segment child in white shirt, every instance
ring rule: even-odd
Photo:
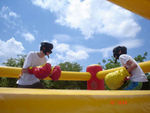
[[[113,51],[113,56],[114,56],[116,60],[115,63],[117,60],[118,59],[119,59],[123,67],[124,66],[130,74],[130,77],[125,79],[125,80],[129,80],[131,81],[129,85],[123,89],[125,90],[140,89],[142,88],[142,84],[146,82],[148,82],[148,80],[146,76],[141,68],[138,64],[131,56],[127,55],[127,48],[123,46],[118,46],[114,48]]]
[[[52,53],[53,45],[53,44],[47,42],[43,42],[41,43],[40,52],[30,52],[27,56],[24,63],[22,71],[22,75],[20,77],[17,81],[18,87],[21,88],[44,88],[43,84],[40,81],[34,74],[30,74],[28,71],[29,66],[30,67],[34,67],[39,66],[45,64],[46,64],[47,61],[45,56],[46,56],[50,57],[48,56]]]

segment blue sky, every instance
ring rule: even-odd
[[[84,71],[88,65],[95,64],[102,61],[102,59],[107,59],[112,57],[112,51],[113,47],[120,45],[125,45],[128,49],[128,54],[134,57],[140,54],[142,55],[146,52],[150,53],[150,31],[149,33],[150,25],[150,20],[146,19],[131,12],[118,6],[111,3],[106,0],[1,0],[0,3],[0,62],[1,64],[11,57],[15,58],[17,54],[26,54],[31,51],[39,51],[40,42],[44,41],[48,41],[54,43],[54,48],[53,52],[48,60],[52,65],[56,65],[63,62],[67,61],[72,62],[76,62],[83,66]],[[150,60],[149,54],[147,60]]]

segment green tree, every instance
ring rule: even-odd
[[[147,58],[148,53],[146,51],[142,57],[142,55],[138,55],[138,56],[134,58],[137,62],[144,62]]]
[[[82,68],[79,64],[75,62],[75,63],[66,62],[64,63],[60,63],[59,65],[61,68],[61,70],[66,71],[72,71],[79,72],[83,69]]]
[[[5,66],[18,67],[22,67],[25,59],[26,55],[17,55],[17,58],[11,58],[7,59],[7,61],[3,63]],[[15,78],[11,78],[1,77],[0,80],[0,87],[17,87],[16,82],[17,79]]]
[[[11,58],[7,59],[7,61],[3,63],[5,66],[18,67],[23,67],[23,65],[26,55],[17,55],[17,58]]]
[[[107,61],[104,59],[103,58],[102,62],[103,63],[97,63],[101,65],[102,64],[103,69],[105,69],[105,70],[114,68],[119,67],[121,66],[120,62],[117,61],[115,64],[115,60],[114,57],[109,58]]]

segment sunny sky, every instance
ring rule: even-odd
[[[0,0],[0,66],[4,62],[11,57],[15,58],[19,54],[26,54],[31,51],[39,51],[40,43],[43,41],[48,41],[53,43],[54,47],[53,54],[50,55],[49,61],[52,65],[56,65],[63,62],[67,61],[72,62],[76,62],[83,66],[84,71],[88,65],[95,64],[102,61],[102,59],[107,59],[112,57],[112,51],[113,47],[120,45],[125,45],[128,49],[128,54],[134,57],[140,54],[142,55],[146,52],[150,53],[150,20],[144,18],[129,11],[111,3],[106,0]],[[150,60],[150,55],[148,55],[148,60]]]

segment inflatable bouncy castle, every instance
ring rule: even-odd
[[[102,70],[102,67],[98,65],[91,65],[87,67],[87,72],[77,72],[61,71],[61,73],[57,80],[74,80],[87,81],[87,86],[88,90],[77,90],[45,89],[38,89],[16,88],[0,88],[0,113],[20,113],[20,111],[23,113],[46,113],[51,112],[60,113],[65,113],[69,112],[74,113],[81,113],[79,112],[86,113],[110,113],[114,112],[119,113],[126,113],[127,111],[130,113],[136,112],[137,113],[149,113],[150,109],[149,104],[150,106],[150,91],[146,90],[141,91],[139,90],[122,91],[118,90],[104,90],[104,79],[108,86],[113,89],[120,87],[125,76],[129,76],[125,69],[121,67],[107,70]],[[10,77],[17,78],[21,72],[21,68],[9,67],[0,67],[0,77]],[[150,72],[150,60],[139,64],[145,73]],[[36,67],[39,72],[40,69],[44,76],[38,75],[41,79],[52,80],[51,76],[49,78],[49,72],[50,72],[50,76],[52,72],[46,71],[48,74],[48,76],[43,73],[42,66]],[[33,73],[35,71],[32,66],[29,70]],[[119,80],[115,75],[119,76],[121,74]],[[117,83],[113,82],[117,79]],[[44,69],[46,65],[43,65]],[[57,72],[60,73],[60,71]]]
[[[38,78],[46,80],[74,80],[87,81],[87,90],[73,90],[39,89],[15,88],[8,88],[0,87],[0,113],[128,113],[150,113],[150,90],[133,90],[129,91],[119,90],[104,90],[104,84],[106,84],[108,89],[116,89],[121,88],[124,84],[123,79],[129,76],[125,69],[121,67],[107,70],[103,70],[100,65],[94,65],[88,66],[86,72],[75,72],[63,71],[58,67],[54,68],[50,68],[49,64],[44,65],[45,69],[41,67],[30,67],[29,69],[30,73],[33,73]],[[135,13],[140,15],[150,20],[150,0],[108,0]],[[22,69],[14,67],[0,67],[0,77],[18,78],[20,74]],[[145,74],[150,72],[150,61],[146,61],[139,64]]]

